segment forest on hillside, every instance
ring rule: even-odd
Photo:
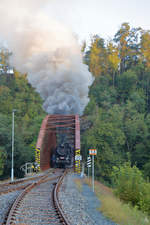
[[[12,110],[16,108],[15,117],[15,138],[14,165],[15,177],[19,177],[23,176],[23,172],[19,169],[24,163],[29,162],[34,162],[35,158],[34,153],[38,134],[41,124],[43,117],[44,119],[45,113],[42,108],[42,100],[38,93],[34,89],[28,82],[27,77],[24,73],[24,75],[14,70],[14,74],[6,74],[0,75],[0,178],[9,178],[11,169],[11,151],[12,129]]]
[[[105,181],[111,184],[111,173],[114,166],[118,167],[125,162],[130,161],[132,165],[136,165],[143,173],[145,177],[150,176],[150,82],[150,31],[146,31],[141,28],[131,28],[128,23],[123,23],[112,40],[105,40],[97,35],[94,35],[91,40],[90,46],[86,46],[86,42],[82,45],[82,51],[84,58],[84,63],[89,66],[89,70],[96,79],[90,89],[89,96],[90,100],[85,110],[81,120],[81,129],[82,133],[81,144],[81,150],[85,161],[90,148],[96,148],[98,152],[96,159],[96,177]],[[11,164],[11,131],[12,109],[18,109],[15,113],[15,162],[15,176],[20,176],[20,167],[23,163],[34,160],[34,150],[41,122],[45,115],[45,113],[42,108],[42,101],[39,95],[28,82],[26,74],[21,74],[16,70],[13,75],[0,75],[0,173],[1,177],[9,177]],[[3,64],[6,63],[3,56]]]
[[[90,100],[84,112],[84,115],[82,119],[82,154],[86,160],[88,153],[88,149],[92,148],[96,148],[98,152],[95,160],[96,162],[96,177],[109,183],[111,183],[112,169],[115,166],[119,167],[126,162],[130,162],[132,166],[136,165],[144,175],[146,177],[150,176],[150,31],[139,28],[131,28],[128,23],[123,23],[112,40],[107,41],[97,35],[94,35],[91,40],[90,46],[86,46],[85,42],[82,47],[84,57],[84,61],[89,67],[89,69],[95,78],[93,85],[91,86],[89,95]]]

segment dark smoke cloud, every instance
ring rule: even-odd
[[[38,0],[15,0],[11,1],[5,0],[1,0],[0,7],[0,19],[4,22],[0,24],[1,36],[3,40],[7,40],[9,48],[13,53],[10,63],[22,72],[27,72],[29,81],[36,89],[40,94],[44,101],[43,107],[45,111],[51,114],[73,114],[75,113],[82,114],[83,111],[89,100],[88,95],[89,86],[93,83],[93,78],[86,65],[82,64],[82,57],[78,43],[72,32],[57,21],[52,21],[49,17],[45,15],[42,9],[45,5],[44,1]]]

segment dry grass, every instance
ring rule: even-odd
[[[99,182],[95,181],[95,192],[97,196],[101,202],[101,206],[98,210],[102,212],[103,212],[104,215],[109,218],[113,221],[120,225],[150,225],[150,218],[140,211],[126,204],[122,203],[119,199],[114,196],[112,189],[107,187]],[[84,178],[84,182],[91,186],[91,180],[85,179]]]

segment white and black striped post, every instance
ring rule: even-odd
[[[97,150],[95,149],[89,149],[89,155],[92,155],[92,187],[94,193],[94,156],[98,155],[97,154]]]
[[[89,178],[89,172],[91,165],[91,157],[89,155],[87,158],[87,162],[88,174],[88,180]]]

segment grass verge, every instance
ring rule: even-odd
[[[150,218],[145,214],[129,205],[125,204],[122,202],[116,197],[115,197],[111,188],[109,188],[97,181],[95,181],[95,193],[100,201],[101,201],[101,205],[99,209],[98,210],[102,212],[105,216],[109,218],[116,223],[120,225],[150,225]],[[90,180],[86,178],[84,181],[86,183],[90,186],[91,186],[91,180]]]

